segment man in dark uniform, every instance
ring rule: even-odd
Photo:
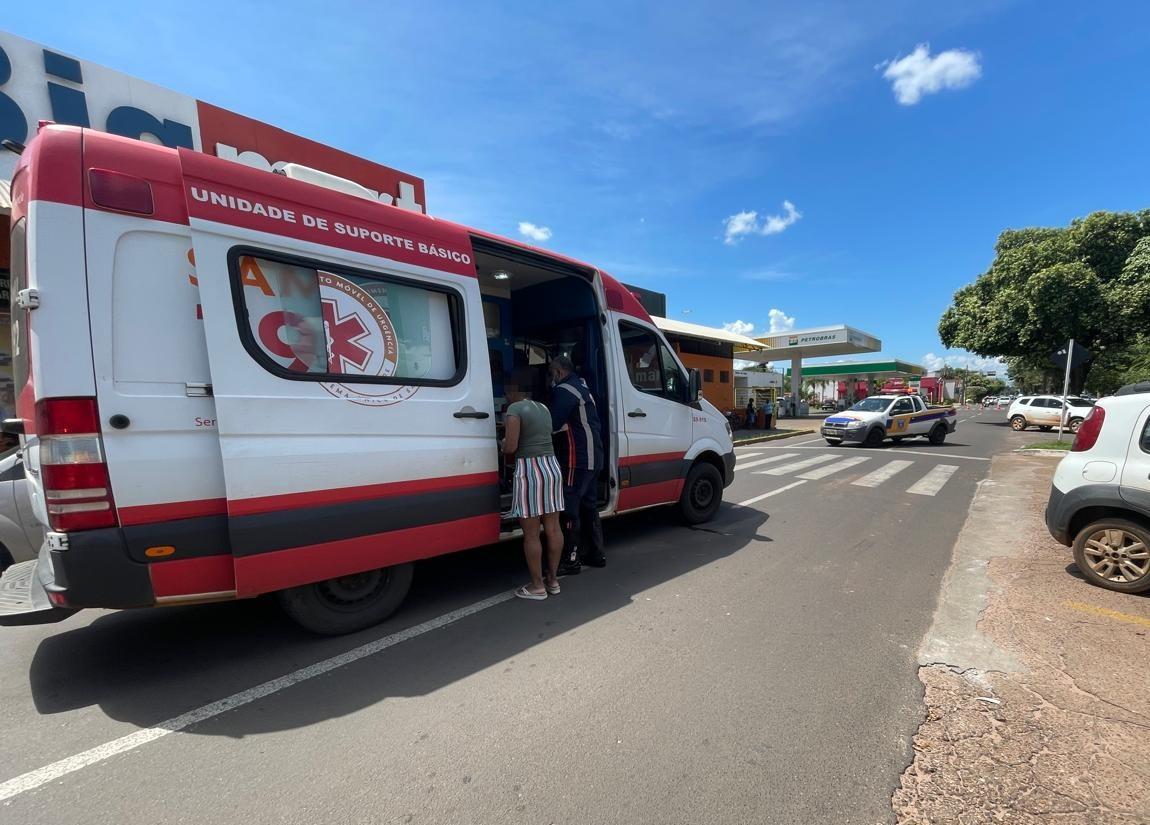
[[[569,576],[579,574],[582,564],[598,567],[606,566],[601,523],[597,505],[597,477],[605,462],[598,415],[594,400],[585,382],[575,374],[573,362],[567,356],[558,356],[551,361],[549,367],[553,388],[549,405],[553,430],[559,437],[564,454],[564,513],[563,524],[565,537],[563,557],[557,573]]]

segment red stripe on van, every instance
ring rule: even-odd
[[[246,597],[355,573],[431,557],[498,541],[500,520],[498,512],[486,515],[437,524],[235,558],[237,596]]]
[[[498,472],[488,472],[457,476],[425,479],[294,493],[228,501],[228,511],[233,516],[258,514],[303,507],[354,502],[373,499],[491,485],[498,484]]]
[[[226,554],[153,563],[148,566],[154,594],[158,598],[188,595],[227,592],[236,589],[232,555]]]
[[[625,467],[646,463],[664,461],[680,460],[685,458],[685,453],[671,452],[666,453],[626,456],[620,458],[619,466]]]
[[[120,507],[119,511],[121,526],[132,526],[173,520],[227,514],[227,501],[223,498]]]
[[[671,480],[622,489],[620,493],[617,508],[619,512],[647,506],[677,502],[680,496],[684,482],[683,478]]]

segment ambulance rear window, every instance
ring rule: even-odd
[[[291,258],[268,255],[233,253],[230,265],[246,310],[245,346],[270,371],[290,378],[418,385],[447,385],[459,382],[463,372],[461,296],[450,288]]]

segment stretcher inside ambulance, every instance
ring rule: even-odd
[[[685,370],[634,295],[597,268],[549,252],[359,196],[355,184],[312,170],[274,174],[188,150],[174,150],[73,127],[47,126],[26,146],[13,179],[12,304],[17,415],[3,426],[22,438],[34,510],[48,533],[37,560],[8,568],[0,584],[0,625],[56,621],[83,607],[129,608],[247,598],[272,593],[293,620],[318,633],[345,633],[381,621],[403,602],[419,559],[493,543],[513,534],[502,495],[497,441],[505,375],[526,366],[537,376],[536,398],[546,400],[546,363],[559,353],[571,357],[599,408],[606,462],[598,482],[603,516],[669,504],[693,524],[713,517],[733,476],[734,451],[725,418],[698,394],[698,376]]]

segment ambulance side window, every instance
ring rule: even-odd
[[[642,392],[686,403],[686,379],[665,345],[652,331],[624,322],[620,322],[620,334],[628,377],[634,387]]]
[[[415,385],[451,385],[461,381],[465,368],[462,299],[454,290],[305,260],[232,250],[230,264],[237,291],[241,292],[245,318],[240,321],[246,348],[268,369],[287,378]]]

